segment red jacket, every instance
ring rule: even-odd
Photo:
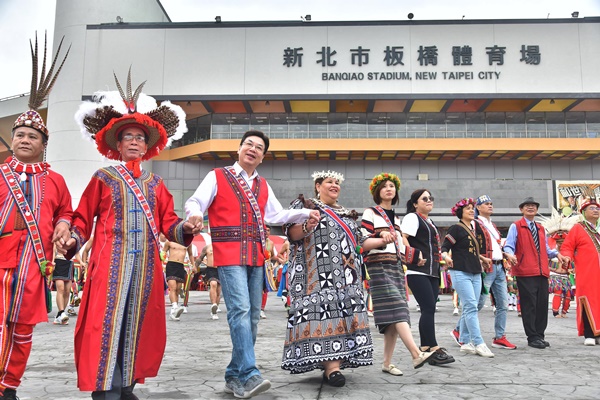
[[[517,230],[517,238],[516,242],[515,255],[518,261],[516,265],[512,267],[511,272],[513,276],[521,277],[542,276],[549,277],[548,256],[546,249],[546,238],[544,228],[539,224],[535,222],[536,228],[537,226],[540,249],[538,253],[529,227],[528,222],[524,217],[519,220],[515,222]]]

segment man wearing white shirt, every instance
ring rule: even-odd
[[[482,283],[487,292],[493,293],[496,307],[494,328],[495,332],[495,336],[492,342],[492,347],[497,348],[513,350],[518,347],[508,341],[505,335],[508,301],[506,274],[503,263],[503,252],[500,245],[501,241],[501,236],[496,226],[491,220],[491,216],[493,213],[493,203],[491,199],[488,195],[481,195],[476,199],[477,220],[486,230],[489,235],[486,235],[490,240],[492,264],[490,271],[487,271]],[[478,310],[483,308],[487,296],[481,295],[479,299]],[[456,339],[460,320],[453,335]],[[462,341],[459,337],[459,342]]]
[[[192,197],[186,201],[185,208],[188,219],[196,228],[203,228],[203,215],[208,211],[213,249],[214,264],[218,266],[218,272],[227,309],[227,316],[233,348],[232,357],[225,374],[225,392],[234,394],[238,399],[251,397],[270,389],[270,382],[262,377],[256,366],[254,349],[260,312],[263,284],[266,247],[265,224],[282,225],[286,223],[301,223],[308,219],[308,228],[313,229],[319,221],[318,211],[304,210],[284,210],[265,179],[258,175],[256,168],[262,161],[269,147],[269,138],[261,131],[247,131],[242,138],[238,151],[239,160],[233,166],[215,169],[208,173]]]

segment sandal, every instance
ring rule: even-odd
[[[341,371],[334,371],[329,374],[329,376],[328,377],[324,371],[323,375],[323,379],[324,381],[329,383],[330,386],[337,387],[343,387],[345,384],[345,378]]]

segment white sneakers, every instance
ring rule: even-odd
[[[265,312],[263,311],[265,310],[261,310],[260,313],[260,319],[266,319],[267,317]]]
[[[596,339],[594,338],[585,338],[584,343],[585,346],[595,346],[596,344]]]
[[[67,313],[66,312],[62,312],[61,315],[56,317],[53,322],[54,325],[68,325],[69,317]]]
[[[214,320],[218,320],[219,318],[220,317],[216,314],[211,314],[211,319]]]
[[[476,354],[476,351],[475,346],[471,343],[465,343],[467,344],[463,344],[460,349],[460,352],[466,354]]]
[[[176,321],[180,321],[180,317],[184,310],[184,307],[176,304],[174,302],[174,304],[171,308],[170,316],[169,316],[171,320]]]
[[[461,346],[460,352],[466,354],[476,354],[483,357],[490,358],[494,357],[494,355],[485,343],[480,344],[476,346],[475,347],[472,343],[468,343]]]
[[[458,316],[459,314],[459,310],[456,306],[453,311],[453,314],[454,316]]]
[[[490,358],[494,357],[494,355],[484,342],[483,343],[476,346],[475,347],[476,354],[483,357]]]

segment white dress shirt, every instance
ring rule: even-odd
[[[216,175],[214,171],[210,171],[203,180],[193,195],[185,202],[185,209],[187,217],[195,216],[199,216],[203,217],[212,203],[218,191]],[[267,182],[268,193],[267,204],[266,202],[263,218],[266,224],[273,225],[282,225],[288,223],[300,223],[308,219],[311,210],[307,209],[295,209],[289,210],[283,208],[277,199],[268,183]],[[240,165],[236,162],[233,166],[237,176],[241,176],[251,188],[254,181],[258,176],[256,170],[250,177]]]

